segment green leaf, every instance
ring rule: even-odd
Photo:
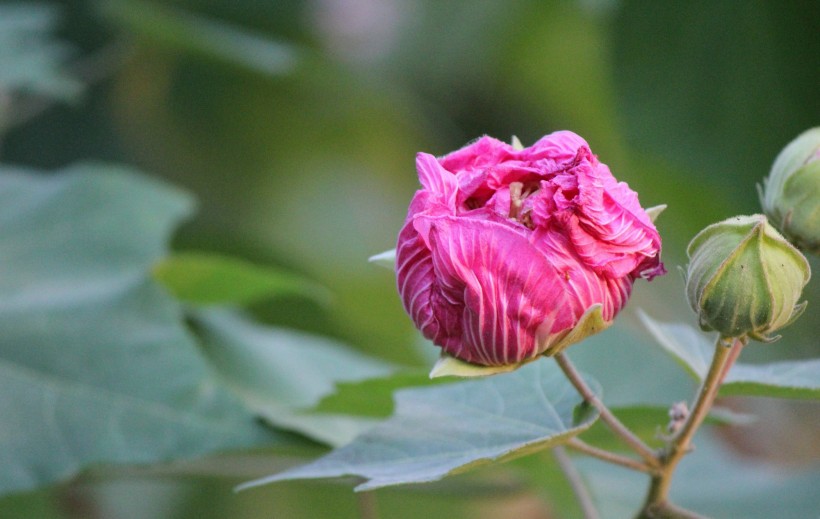
[[[263,35],[257,34],[247,29],[197,15],[162,3],[143,0],[106,0],[96,3],[100,11],[106,17],[138,35],[165,46],[214,58],[243,67],[253,72],[275,77],[291,73],[299,63],[299,56],[296,48],[287,44],[270,40]]]
[[[428,482],[484,464],[513,458],[562,443],[590,427],[598,415],[589,413],[579,424],[573,420],[575,409],[582,401],[553,361],[535,362],[509,374],[433,387],[403,390],[396,393],[396,411],[392,417],[360,435],[351,443],[309,464],[242,485],[247,488],[277,481],[358,475],[369,480],[357,486],[357,490],[367,490],[391,485]]]
[[[175,297],[187,303],[198,305],[223,304],[248,304],[266,298],[281,296],[299,296],[309,298],[321,303],[327,303],[330,298],[329,292],[318,284],[289,272],[271,267],[263,267],[238,259],[210,253],[187,252],[174,254],[164,258],[157,263],[153,270],[154,277],[168,288]]]
[[[144,463],[203,454],[220,449],[269,444],[278,437],[255,422],[252,415],[216,384],[183,323],[180,306],[149,278],[151,265],[164,253],[171,229],[191,212],[192,201],[186,194],[112,166],[78,165],[55,174],[44,175],[6,169],[0,170],[0,410],[0,493],[29,489],[74,475],[90,463]]]
[[[314,409],[319,412],[367,416],[377,418],[386,418],[394,411],[393,393],[401,389],[454,383],[453,379],[430,379],[425,371],[403,371],[386,377],[375,378],[354,382],[337,383],[335,392],[323,398]],[[668,422],[668,407],[656,405],[622,405],[610,407],[623,423],[639,436],[651,443]],[[613,436],[607,426],[600,422],[581,435],[584,440],[612,450],[627,448],[619,439]],[[706,422],[721,425],[747,425],[756,421],[756,416],[735,412],[725,408],[713,407]],[[584,405],[579,405],[576,409],[576,413],[584,411]],[[662,442],[658,440],[656,445],[660,446]]]
[[[388,416],[394,411],[393,394],[396,390],[412,387],[439,385],[445,383],[453,383],[453,379],[431,379],[425,371],[404,371],[385,377],[373,378],[356,382],[348,382],[338,383],[334,393],[323,398],[313,410],[326,413],[339,413],[383,418]]]
[[[746,364],[736,364],[729,373],[724,384],[721,389],[720,395],[750,395],[802,399],[820,399],[820,359],[796,361],[784,361],[758,365]]]
[[[54,29],[58,19],[58,11],[51,6],[31,3],[0,5],[0,91],[26,91],[62,99],[69,99],[77,95],[81,89],[80,83],[70,78],[61,71],[62,63],[69,54],[69,46],[54,40],[50,34]]]
[[[802,399],[820,399],[820,359],[798,361],[783,361],[757,365],[737,363],[731,368],[720,390],[720,395],[754,395],[774,397]],[[671,355],[695,378],[700,381],[708,370],[716,343],[694,328],[684,324],[661,323],[641,312],[640,317],[646,327],[662,348]]]
[[[194,319],[201,337],[203,351],[220,379],[252,410],[274,425],[303,433],[317,440],[333,445],[345,444],[363,429],[371,425],[372,421],[340,414],[312,414],[303,410],[314,406],[325,396],[333,392],[336,382],[352,381],[385,376],[394,370],[391,365],[356,352],[334,341],[303,333],[256,324],[233,312],[217,309],[195,311]]]

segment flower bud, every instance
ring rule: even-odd
[[[396,258],[397,286],[407,312],[424,336],[442,349],[442,355],[470,365],[470,370],[452,370],[453,361],[447,361],[434,372],[440,374],[488,374],[486,369],[473,369],[478,366],[508,371],[544,355],[554,355],[570,344],[605,328],[627,303],[634,281],[664,274],[665,270],[660,260],[661,238],[649,215],[641,206],[636,193],[615,178],[579,135],[566,131],[549,134],[531,146],[511,145],[486,136],[439,159],[423,152],[416,157],[421,189],[414,195],[397,241]]]
[[[805,308],[806,303],[796,304],[810,277],[810,268],[807,259],[771,226],[764,215],[734,217],[706,227],[692,239],[687,250],[690,261],[687,274],[687,295],[690,305],[697,314],[702,330],[717,330],[723,338],[754,339],[769,343],[779,337],[769,335],[794,321]]]
[[[764,182],[761,198],[764,211],[776,227],[793,243],[800,248],[815,254],[820,254],[820,126],[804,132],[785,147],[777,157],[773,165],[769,176]]]

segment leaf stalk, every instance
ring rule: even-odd
[[[611,412],[586,383],[567,356],[563,353],[558,353],[554,357],[559,366],[572,384],[583,398],[599,412],[601,420],[619,437],[642,458],[647,465],[654,469],[659,467],[659,459],[655,451],[630,430]]]

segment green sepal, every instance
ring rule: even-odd
[[[602,314],[602,304],[598,303],[591,306],[584,312],[576,325],[566,335],[544,351],[543,356],[552,356],[561,352],[568,347],[590,336],[598,333],[604,330],[610,326],[613,321],[605,321]]]
[[[526,363],[502,365],[503,366],[485,366],[471,363],[461,360],[442,351],[440,359],[434,365],[429,375],[431,379],[447,376],[453,376],[465,378],[481,377],[513,371]]]
[[[395,269],[396,255],[396,249],[392,249],[372,256],[368,258],[368,262],[393,270]]]
[[[667,204],[659,204],[661,205],[654,206],[646,209],[645,212],[649,216],[650,220],[654,223],[659,215],[667,208]]]

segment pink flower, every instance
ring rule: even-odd
[[[501,366],[524,363],[546,352],[576,326],[587,309],[600,303],[603,320],[609,323],[626,304],[636,277],[651,278],[666,272],[660,260],[661,237],[633,191],[626,184],[617,182],[606,165],[599,162],[583,139],[570,131],[550,133],[528,148],[520,149],[486,136],[442,158],[419,152],[416,163],[422,189],[416,192],[399,235],[396,254],[397,284],[405,309],[423,334],[455,359],[486,366]]]

